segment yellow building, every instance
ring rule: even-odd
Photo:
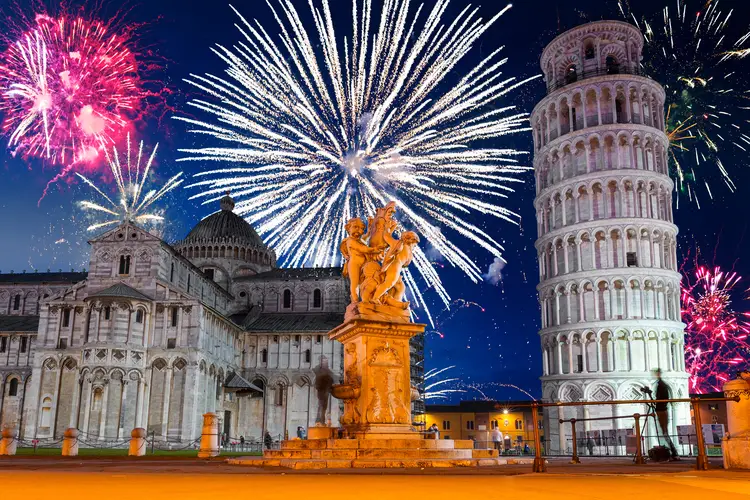
[[[477,447],[493,447],[492,431],[496,428],[502,433],[505,450],[523,451],[526,444],[533,450],[533,435],[532,412],[530,407],[520,405],[528,405],[529,401],[513,401],[507,402],[485,401],[463,401],[456,405],[427,405],[425,415],[425,430],[436,423],[440,439],[474,439],[477,443]],[[542,419],[540,408],[539,420],[542,437],[544,432],[541,427]]]

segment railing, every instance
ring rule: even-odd
[[[694,425],[696,430],[697,451],[696,470],[708,470],[709,466],[706,454],[706,446],[702,430],[702,425],[700,413],[700,402],[711,402],[728,401],[739,402],[739,396],[734,397],[714,398],[668,399],[626,400],[578,402],[539,403],[535,401],[527,405],[513,405],[519,407],[532,407],[532,421],[534,436],[534,449],[535,453],[533,465],[533,472],[545,472],[547,468],[546,463],[542,455],[542,448],[539,427],[539,408],[552,407],[618,405],[624,405],[642,404],[651,405],[657,403],[691,403],[693,410]],[[636,438],[637,442],[636,457],[636,463],[645,463],[642,453],[639,462],[637,454],[641,444],[640,426],[636,425]],[[638,414],[637,422],[642,415]],[[615,417],[605,417],[609,420]]]
[[[572,73],[562,75],[562,79],[558,75],[558,80],[550,83],[547,86],[548,94],[558,89],[581,81],[586,79],[600,76],[629,75],[646,76],[642,71],[640,67],[630,68],[622,66],[614,67],[590,70],[581,72],[576,72],[574,77]]]

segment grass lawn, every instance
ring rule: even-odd
[[[84,448],[80,447],[78,456],[104,457],[113,456],[127,456],[128,450],[124,449],[94,448]],[[36,448],[17,448],[17,456],[61,456],[61,448]],[[180,457],[197,457],[198,450],[178,450],[172,451],[155,449],[152,454],[150,448],[145,456]],[[225,457],[250,456],[260,456],[262,453],[246,451],[244,452],[222,452],[220,456]]]

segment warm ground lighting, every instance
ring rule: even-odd
[[[513,466],[483,470],[472,469],[417,471],[389,470],[387,476],[382,469],[333,474],[323,471],[266,471],[252,467],[228,466],[219,461],[203,462],[188,460],[62,459],[58,457],[36,459],[15,457],[0,461],[0,481],[4,499],[45,499],[72,496],[78,500],[106,500],[164,498],[184,500],[202,498],[303,499],[350,500],[420,498],[435,500],[479,499],[516,497],[530,500],[546,498],[564,499],[624,499],[651,498],[679,500],[717,498],[724,500],[750,498],[750,472],[730,472],[717,469],[700,473],[690,469],[693,463],[659,464],[637,467],[625,462],[599,461],[575,467],[550,463],[550,473],[531,474],[528,466]]]

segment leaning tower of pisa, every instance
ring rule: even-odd
[[[642,399],[641,387],[654,384],[650,370],[660,367],[674,397],[687,397],[687,376],[684,363],[684,326],[680,320],[680,280],[676,260],[676,237],[678,230],[673,222],[672,199],[673,182],[668,175],[668,140],[665,134],[664,105],[665,93],[660,84],[641,74],[640,61],[644,41],[638,29],[624,22],[602,21],[586,24],[559,35],[545,49],[540,60],[548,92],[532,113],[538,237],[536,243],[540,272],[539,294],[542,317],[540,335],[543,354],[543,398],[548,401],[596,401]],[[608,438],[595,443],[621,454],[628,430],[633,428],[633,420],[608,418],[645,411],[642,405],[563,407],[545,413],[545,438],[549,452],[570,450],[570,424],[559,425],[559,419],[608,417],[604,420],[579,422],[579,437],[586,431]],[[672,408],[672,426],[689,422],[689,408],[678,405]]]

